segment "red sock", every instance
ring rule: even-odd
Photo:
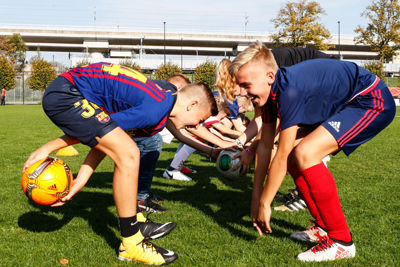
[[[302,171],[301,172],[310,190],[310,194],[327,229],[328,236],[337,240],[347,242],[351,242],[351,235],[346,222],[339,199],[335,182],[333,176],[322,162]]]
[[[312,199],[308,185],[305,181],[303,176],[301,172],[293,165],[289,167],[288,171],[294,180],[295,183],[303,198],[306,203],[310,213],[314,219],[316,224],[321,227],[325,229],[327,228],[322,220],[316,205],[315,204],[314,200]]]

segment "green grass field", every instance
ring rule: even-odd
[[[373,140],[362,146],[347,159],[342,152],[330,160],[329,167],[336,180],[343,208],[356,245],[357,255],[355,259],[319,264],[306,264],[298,262],[294,256],[309,248],[309,244],[294,241],[289,238],[290,234],[310,226],[308,211],[291,212],[274,212],[272,219],[273,234],[260,238],[251,226],[249,215],[252,181],[252,174],[239,181],[230,181],[218,177],[215,166],[205,155],[197,154],[191,156],[186,164],[198,171],[192,183],[161,179],[163,170],[169,165],[178,144],[165,145],[158,164],[152,190],[168,200],[162,204],[170,210],[162,215],[152,215],[152,219],[159,222],[176,221],[179,225],[170,235],[154,243],[179,253],[179,259],[171,266],[400,266],[400,118],[396,117],[393,123]],[[0,266],[61,266],[60,259],[68,259],[68,266],[143,266],[137,263],[119,261],[116,254],[120,241],[116,212],[111,190],[113,165],[108,158],[101,164],[85,188],[68,204],[59,208],[49,208],[31,204],[23,193],[20,184],[22,166],[30,153],[42,144],[62,134],[45,115],[40,106],[0,106]],[[75,145],[80,155],[71,157],[62,157],[76,174],[88,150],[87,146]],[[279,192],[284,193],[294,185],[288,176]]]

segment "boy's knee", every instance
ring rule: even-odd
[[[296,164],[299,168],[301,170],[305,169],[308,164],[312,159],[312,158],[310,155],[310,154],[305,147],[306,146],[299,145],[295,147],[291,155],[292,159],[291,160],[292,162],[296,162]]]
[[[131,169],[138,165],[139,165],[140,159],[140,152],[137,146],[135,145],[136,146],[131,146],[126,148],[123,153],[119,155],[117,160],[116,163],[115,161],[116,165],[123,167],[121,168]]]

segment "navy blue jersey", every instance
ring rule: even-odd
[[[228,107],[230,112],[230,113],[227,117],[227,118],[232,119],[238,119],[240,114],[239,113],[239,106],[237,102],[237,99],[235,99],[231,102],[230,102],[226,99],[225,95],[223,95],[224,101]],[[212,93],[215,96],[219,96],[219,91],[216,91]]]
[[[112,119],[116,121],[123,130],[130,129],[138,132],[138,135],[151,135],[160,131],[165,127],[169,114],[172,109],[176,99],[174,92],[164,90],[159,88],[154,82],[135,70],[125,67],[108,63],[101,62],[82,67],[78,67],[68,72],[61,75],[73,83],[83,96],[84,98],[98,106],[110,115]]]
[[[341,109],[358,95],[371,86],[377,81],[377,77],[354,63],[330,59],[311,59],[289,67],[283,67],[279,69],[275,77],[275,81],[271,89],[270,98],[263,109],[263,121],[267,123],[275,120],[279,116],[281,130],[285,129],[294,125],[304,126],[311,125],[320,124]]]

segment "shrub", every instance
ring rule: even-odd
[[[381,78],[381,80],[384,76],[383,69],[383,63],[380,61],[370,61],[366,63],[362,66],[362,67],[374,74]]]
[[[162,80],[166,80],[169,77],[175,74],[179,74],[183,72],[182,71],[179,67],[179,66],[170,62],[168,62],[168,63],[160,65],[158,69],[157,69],[155,73],[156,79]]]
[[[131,68],[137,71],[141,72],[141,67],[135,62],[129,59],[126,59],[121,61],[120,60],[119,65]]]
[[[75,66],[73,67],[72,68],[85,66],[91,64],[91,62],[87,59],[82,59],[81,61],[77,62]]]
[[[207,61],[197,66],[195,70],[194,75],[195,82],[201,82],[207,85],[211,88],[214,89],[215,78],[215,74],[217,66],[217,63],[212,61]]]

